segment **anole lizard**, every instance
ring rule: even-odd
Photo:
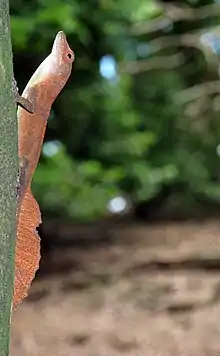
[[[20,106],[18,109],[18,154],[20,161],[20,174],[18,194],[17,225],[17,235],[15,251],[15,269],[14,286],[13,309],[17,307],[26,296],[31,283],[39,266],[40,254],[40,240],[36,230],[41,222],[41,216],[39,207],[31,192],[31,186],[32,178],[38,163],[47,122],[50,112],[52,104],[66,83],[71,73],[74,54],[68,44],[64,33],[61,30],[56,36],[50,55],[43,61],[31,78],[21,96],[33,104],[33,115]]]

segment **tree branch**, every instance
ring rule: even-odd
[[[220,16],[220,4],[214,4],[202,6],[196,9],[193,9],[189,7],[185,7],[177,6],[174,4],[162,4],[161,7],[162,15],[153,20],[133,25],[131,29],[132,34],[137,36],[149,33],[155,32],[162,29],[175,22],[183,20],[189,21],[198,20],[202,20],[212,16]]]
[[[197,99],[203,96],[206,96],[214,94],[220,93],[220,81],[216,79],[216,81],[207,82],[199,84],[196,85],[179,92],[176,94],[174,99],[179,103],[183,104]]]
[[[184,57],[180,54],[182,53],[178,53],[171,56],[163,56],[153,57],[148,59],[135,61],[125,62],[120,64],[120,72],[123,73],[138,74],[138,73],[152,70],[165,69],[172,69],[181,65],[184,63]]]
[[[18,145],[17,138],[17,128],[16,109],[14,97],[12,90],[12,79],[13,75],[12,56],[9,19],[9,0],[0,0],[0,92],[0,132],[1,136],[0,143],[0,231],[0,356],[8,356],[9,351],[10,323],[13,289],[14,263],[14,256],[16,233],[16,186],[18,167],[17,149]]]
[[[220,32],[220,26],[215,26],[217,27],[212,27],[208,29],[205,29],[189,32],[185,34],[181,35],[176,35],[162,36],[158,38],[151,40],[148,45],[149,45],[151,54],[155,53],[168,48],[176,46],[193,47],[199,48],[199,49],[203,51],[205,47],[209,48],[207,47],[212,44],[207,41],[202,39],[201,36],[206,34],[209,30],[213,35],[218,36],[219,36]]]

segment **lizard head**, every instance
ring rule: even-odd
[[[72,64],[75,58],[74,52],[70,48],[67,41],[65,33],[63,31],[59,31],[56,36],[53,45],[51,53],[48,56],[41,64],[36,71],[30,80],[29,85],[32,89],[39,86],[43,89],[41,91],[44,97],[51,103],[55,99],[66,83],[71,73],[72,68]]]
[[[56,36],[53,45],[51,55],[51,57],[54,62],[55,68],[57,71],[60,70],[60,73],[69,77],[74,59],[75,59],[74,53],[70,48],[67,41],[65,33],[63,31],[59,31]]]
[[[61,31],[57,33],[54,41],[51,53],[47,58],[49,67],[48,69],[47,76],[49,75],[48,79],[51,83],[51,91],[55,92],[50,94],[57,96],[57,88],[60,92],[68,80],[71,73],[72,68],[72,64],[75,58],[74,52],[70,48],[67,41],[65,33]]]

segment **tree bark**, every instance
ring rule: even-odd
[[[8,356],[9,352],[10,326],[11,311],[13,291],[14,267],[14,257],[16,233],[16,198],[18,163],[18,148],[16,108],[12,87],[13,68],[12,57],[11,39],[9,15],[9,0],[0,0],[0,356]]]

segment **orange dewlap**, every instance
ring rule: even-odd
[[[13,304],[13,308],[16,308],[20,303],[27,295],[28,290],[38,268],[39,268],[40,254],[40,239],[36,230],[36,226],[37,228],[41,222],[41,216],[40,212],[39,207],[31,192],[28,190],[25,194],[20,207],[20,211],[18,217],[17,235],[15,251],[15,266],[14,287]]]

